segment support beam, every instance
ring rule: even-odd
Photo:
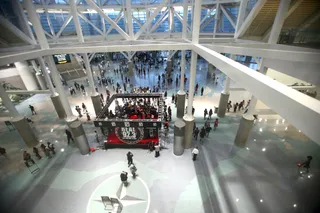
[[[154,32],[158,27],[160,25],[166,20],[164,19],[167,19],[169,15],[168,12],[168,10],[166,10],[159,18],[155,24],[154,24],[150,30],[150,34]]]
[[[290,1],[280,1],[279,7],[275,18],[272,27],[270,35],[268,42],[270,44],[276,44],[281,31],[282,27],[284,23],[286,14],[290,5]]]
[[[45,0],[41,0],[42,3],[45,9],[44,13],[45,11],[45,13],[49,28],[50,28],[51,35],[53,36],[53,39],[55,39],[55,32],[53,27],[52,24],[49,14],[47,6],[47,2],[46,4]]]
[[[115,20],[116,25],[124,15],[123,11],[121,10]],[[108,30],[105,35],[106,36],[114,29],[113,26],[110,26]]]
[[[79,42],[82,43],[84,42],[84,38],[83,36],[81,27],[80,22],[78,16],[77,8],[76,5],[75,0],[69,0],[69,5],[70,3],[71,10],[70,10],[73,17],[74,23],[75,26],[78,39]]]
[[[92,0],[85,0],[95,11],[99,13],[101,17],[102,17],[109,23],[110,23],[111,26],[114,26],[112,27],[120,33],[118,34],[120,34],[127,40],[131,39],[130,38],[130,36],[119,27],[112,19],[108,17],[96,3]]]
[[[233,19],[231,17],[222,4],[220,4],[220,7],[222,11],[229,21],[233,27],[235,30],[236,28],[236,26]]]
[[[37,38],[38,41],[40,45],[41,49],[49,49],[49,45],[46,38],[44,31],[41,24],[37,13],[34,7],[32,0],[24,0],[25,7],[28,13],[28,15],[35,31]]]
[[[233,80],[250,92],[258,99],[260,100],[271,108],[297,128],[303,132],[312,140],[319,144],[320,144],[320,132],[314,127],[319,125],[320,121],[320,102],[317,100],[284,85],[266,76],[228,58],[199,44],[195,44],[194,49],[197,53],[210,63],[214,64],[217,68],[223,72]],[[287,110],[287,106],[290,106],[290,110]]]
[[[167,4],[168,0],[164,0],[162,4],[158,7],[157,8],[150,17],[150,19],[145,22],[145,23],[135,35],[134,38],[134,40],[137,40],[140,36],[146,29],[151,23],[153,19],[157,16],[164,6]]]
[[[133,24],[132,20],[133,14],[132,16],[131,4],[130,0],[126,0],[126,23],[128,27],[128,31],[130,39],[130,40],[134,40]]]
[[[316,21],[320,18],[320,11],[318,11],[314,14],[302,24],[301,24],[299,28],[300,28],[299,31],[300,32],[305,30]]]
[[[200,25],[201,13],[201,1],[203,0],[197,0],[199,1],[195,1],[194,11],[193,18],[193,26],[192,39],[192,43],[194,44],[198,44],[199,42]]]
[[[242,0],[240,3],[240,5],[238,15],[236,26],[235,33],[236,36],[236,34],[239,30],[243,23],[246,11],[246,10],[249,0]]]
[[[31,91],[27,90],[9,90],[5,92],[8,94],[51,94],[51,91],[49,90],[35,90]]]
[[[214,24],[213,36],[215,39],[216,35],[218,26],[220,19],[220,5],[218,2],[216,5],[215,23]]]
[[[16,36],[25,42],[32,45],[36,44],[33,40],[18,28],[4,17],[1,14],[0,16],[0,24],[4,26],[6,28]]]
[[[104,36],[104,32],[103,32],[97,27],[89,20],[84,16],[86,15],[84,15],[78,10],[77,9],[77,13],[79,16],[81,18],[87,23],[93,27],[97,32]]]
[[[183,39],[187,39],[187,29],[188,21],[187,23],[188,19],[188,4],[187,0],[184,0],[183,3],[183,15],[182,30],[182,37]]]
[[[69,14],[65,20],[59,31],[56,35],[57,40],[58,39],[63,31],[70,22],[71,21],[73,17],[71,13],[69,13]]]
[[[262,8],[267,1],[268,0],[258,0],[258,1],[250,12],[249,14],[242,25],[241,26],[239,30],[235,33],[235,38],[238,38],[242,36],[247,30],[251,24]]]
[[[2,83],[0,83],[0,96],[2,100],[2,102],[6,109],[8,110],[11,117],[16,117],[20,116],[19,112],[18,112],[13,103],[12,103],[5,90]]]

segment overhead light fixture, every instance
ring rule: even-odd
[[[293,207],[296,208],[297,206],[297,204],[293,204]]]
[[[285,127],[285,132],[288,128],[289,127]]]
[[[261,127],[259,130],[261,133],[263,131]]]
[[[247,150],[251,150],[247,147],[246,148]]]
[[[266,150],[266,148],[263,148],[262,151],[265,152]]]
[[[263,201],[261,198],[260,200],[261,204]]]

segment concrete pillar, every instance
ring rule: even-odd
[[[221,93],[220,100],[219,99],[218,114],[217,112],[218,117],[224,117],[226,112],[228,102],[229,98],[230,81],[230,78],[228,77],[226,77],[224,89]]]
[[[229,94],[230,93],[226,94],[222,92],[220,96],[220,98],[219,103],[217,116],[221,118],[225,116],[226,111],[229,98]]]
[[[247,140],[252,128],[254,121],[254,117],[250,115],[244,114],[241,119],[240,122],[239,128],[238,128],[234,143],[237,147],[241,147],[241,148],[245,147]]]
[[[51,92],[52,96],[53,95],[55,94],[55,90],[53,84],[46,67],[44,59],[41,57],[40,57],[37,59],[40,65],[41,70],[47,85],[47,86]]]
[[[177,96],[177,118],[181,118],[182,119],[184,115],[185,107],[185,103],[186,93],[183,91],[178,91],[176,98]]]
[[[195,84],[196,73],[197,57],[197,53],[194,51],[192,51],[191,62],[190,78],[189,85],[188,103],[187,108],[187,113],[183,118],[184,121],[186,125],[185,132],[185,149],[191,148],[192,144],[192,137],[194,121],[194,118],[192,114],[193,103]]]
[[[51,72],[51,75],[56,86],[55,90],[56,90],[59,95],[61,102],[67,116],[68,117],[74,117],[74,116],[70,107],[66,94],[66,92],[63,87],[62,84],[59,73],[58,72],[54,61],[52,56],[46,56],[46,60],[48,64],[49,68]]]
[[[93,102],[94,110],[97,117],[100,112],[101,112],[102,108],[100,100],[100,95],[98,94],[94,96],[91,96],[92,104]]]
[[[22,61],[20,62],[16,62],[14,63],[23,82],[27,90],[31,91],[34,90],[38,90],[38,88],[35,77],[33,73],[29,68],[27,61]]]
[[[167,62],[167,73],[171,73],[172,71],[172,62],[173,61],[169,60]]]
[[[28,147],[30,148],[35,146],[39,144],[38,139],[35,133],[31,127],[26,119],[22,116],[19,116],[12,119],[11,122],[17,130],[19,133],[21,137],[27,146]]]
[[[43,73],[36,73],[36,78],[39,84],[41,89],[44,90],[48,89],[47,88],[44,77],[42,74]]]
[[[134,75],[133,71],[133,67],[134,65],[132,61],[128,61],[128,74],[129,76],[133,76]]]
[[[76,144],[77,145],[79,149],[81,154],[84,155],[88,154],[90,152],[90,148],[87,137],[86,136],[81,122],[79,121],[73,121],[69,126],[74,139]]]
[[[215,73],[216,69],[217,68],[213,65],[209,63],[208,64],[208,70],[207,77],[210,78],[211,78],[212,74]]]
[[[192,139],[194,122],[194,118],[193,116],[191,117],[187,115],[186,114],[183,118],[183,120],[185,124],[185,129],[184,133],[185,131],[184,140],[184,148],[187,149],[191,148],[192,146]]]
[[[178,156],[181,156],[184,152],[184,144],[185,126],[186,126],[184,122],[181,120],[179,119],[175,122],[174,127],[174,146],[173,153]]]
[[[180,82],[180,90],[181,92],[184,91],[184,82],[185,66],[185,50],[182,50],[181,53],[181,64],[180,62],[181,67]]]
[[[55,109],[57,113],[59,118],[62,119],[66,118],[67,116],[62,104],[58,93],[54,93],[56,94],[51,95],[51,99]]]
[[[11,101],[9,97],[8,98],[8,94],[5,91],[2,83],[0,83],[0,96],[2,100],[2,102],[5,107],[9,112],[9,114],[11,117],[15,117],[20,116],[19,112],[17,110],[14,105]]]

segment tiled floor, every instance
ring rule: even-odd
[[[308,213],[319,212],[320,182],[320,147],[278,116],[262,117],[255,124],[249,138],[246,149],[238,149],[232,145],[242,115],[231,113],[221,120],[218,129],[211,133],[202,146],[195,140],[194,145],[199,144],[200,153],[196,162],[191,161],[191,150],[186,150],[180,158],[172,154],[173,130],[171,125],[169,136],[161,139],[167,143],[159,158],[155,158],[153,153],[139,149],[130,150],[134,155],[134,161],[138,169],[138,178],[134,179],[130,176],[128,189],[121,188],[119,175],[122,170],[128,171],[126,160],[127,149],[111,149],[106,151],[98,150],[89,156],[82,156],[74,145],[67,146],[64,132],[65,122],[58,119],[48,95],[36,95],[17,106],[21,115],[32,116],[27,106],[32,103],[39,114],[31,118],[35,121],[34,128],[43,142],[52,141],[57,148],[57,155],[51,159],[36,160],[41,172],[31,175],[23,163],[21,150],[24,146],[16,131],[9,132],[2,122],[8,118],[3,115],[1,119],[0,131],[0,146],[7,148],[9,160],[0,155],[0,193],[1,205],[0,212],[18,213],[22,212],[43,213],[92,213],[107,212],[100,200],[100,196],[111,196],[119,199],[124,206],[123,212],[144,213],[265,213],[286,213],[299,212]],[[221,74],[217,86],[207,79],[206,63],[198,62],[197,82],[205,87],[204,96],[196,96],[194,103],[197,127],[203,125],[203,109],[217,106],[224,79]],[[295,163],[304,160],[308,154],[313,156],[310,175],[299,176]],[[89,97],[78,94],[68,99],[75,115],[75,106],[85,102],[92,115],[93,110]],[[154,83],[158,71],[152,71],[144,78],[135,77],[135,84],[146,86]],[[89,142],[95,147],[92,122],[87,122],[82,117]],[[233,102],[249,98],[239,92],[239,95],[233,94]],[[168,96],[177,91],[174,83],[169,88]],[[109,75],[118,80],[120,78],[110,71]],[[175,117],[174,104],[172,106],[174,119]],[[100,92],[105,90],[99,87]],[[167,103],[171,102],[169,97]]]

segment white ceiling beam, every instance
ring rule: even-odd
[[[218,53],[203,46],[198,44],[194,44],[193,49],[201,56],[210,63],[226,74],[229,77],[238,84],[254,95],[256,98],[260,100],[284,118],[290,123],[300,130],[313,141],[320,144],[320,132],[317,127],[320,123],[320,102],[317,100],[276,81],[271,78],[253,70]],[[289,111],[287,106],[291,106]]]
[[[167,4],[168,0],[164,0],[162,4],[158,7],[157,8],[150,17],[151,18],[144,23],[144,24],[136,34],[135,33],[134,40],[137,40],[140,36],[146,29],[150,25],[153,20],[159,13],[166,4]]]
[[[319,10],[309,18],[303,23],[299,26],[300,30],[299,28],[299,32],[302,31],[306,30],[309,27],[316,21],[320,18],[320,12]]]
[[[116,25],[124,15],[123,11],[121,10],[115,20]],[[112,25],[111,25],[105,35],[106,36],[114,29]]]
[[[95,53],[92,53],[89,57],[89,62],[91,62],[95,55]]]
[[[188,19],[188,4],[187,0],[183,0],[183,14],[182,29],[182,37],[183,39],[187,39],[187,27],[188,21],[187,23]],[[175,12],[174,10],[175,14],[177,14],[176,10]],[[181,15],[179,14],[178,14],[179,16]],[[181,23],[181,20],[180,21]]]
[[[258,0],[252,9],[247,17],[244,21],[240,28],[235,34],[235,38],[238,38],[242,36],[247,30],[250,26],[254,19],[258,14],[264,5],[267,1],[268,0]]]
[[[244,55],[258,57],[273,59],[277,59],[287,61],[307,62],[312,63],[319,63],[320,53],[320,51],[315,52],[307,51],[302,49],[301,51],[291,50],[283,50],[281,49],[282,45],[278,45],[277,44],[278,48],[272,48],[268,47],[268,44],[255,47],[249,46],[249,45],[241,47],[241,46],[230,45],[230,44],[226,45],[204,44],[205,47],[218,52],[223,53],[233,54],[240,55]]]
[[[142,25],[138,19],[136,17],[132,16],[132,17],[136,22],[139,26],[141,29]]]
[[[212,11],[217,8],[215,6],[211,8],[207,13],[203,19],[201,20],[200,25],[202,25],[202,24],[207,18],[207,17],[211,16]],[[214,16],[214,15],[213,14],[213,16]]]
[[[218,3],[217,2],[216,7],[215,20],[213,32],[213,36],[214,38],[216,37],[217,29],[219,25],[217,24],[219,24],[220,16],[220,4]]]
[[[120,51],[122,52],[119,52],[126,58],[127,58],[129,62],[130,60],[130,59],[128,55],[130,54],[127,55],[125,52]]]
[[[240,7],[239,8],[237,20],[235,32],[238,32],[239,29],[243,23],[245,14],[246,12],[246,10],[249,0],[242,0],[240,4]]]
[[[65,20],[59,31],[56,35],[56,38],[59,38],[61,34],[66,27],[70,22],[72,19],[73,18],[71,13],[69,13],[69,14]]]
[[[0,23],[11,32],[16,36],[25,42],[33,45],[36,44],[34,40],[33,40],[18,28],[8,20],[4,17],[1,14],[0,17]]]
[[[186,22],[186,24],[184,20],[186,20],[182,17],[181,16],[178,12],[174,11],[174,13],[178,19],[182,24],[183,26],[187,26],[186,27],[187,32],[191,32],[191,28],[189,24]]]
[[[130,38],[130,40],[134,40],[133,24],[132,19],[132,15],[133,17],[132,13],[131,4],[130,0],[126,0],[126,4],[125,2],[126,8],[125,10],[126,14],[126,23],[128,27],[128,31]]]
[[[166,18],[167,20],[168,16],[168,10],[167,8],[164,12],[159,18],[155,24],[151,27],[150,32],[151,33],[152,33],[158,28],[160,24],[164,22]]]
[[[45,13],[49,28],[50,28],[50,31],[54,39],[55,39],[55,34],[52,24],[48,11],[47,7],[47,3],[43,0],[41,0],[42,3],[45,9]]]
[[[297,0],[293,3],[295,4],[291,6],[286,14],[286,15],[285,19],[289,17],[300,5],[304,0]],[[272,25],[266,32],[263,36],[263,41],[267,41],[269,37],[272,27]]]
[[[127,40],[131,39],[130,38],[130,36],[119,27],[110,17],[106,15],[103,11],[96,3],[91,0],[85,0],[94,10],[100,14],[100,16],[101,16],[109,23],[110,23],[111,26],[114,26],[112,27],[120,33],[118,34],[120,34]]]
[[[235,30],[236,28],[236,24],[235,24],[233,19],[231,17],[228,11],[226,11],[226,10],[222,4],[220,4],[220,7],[222,11],[229,21]]]
[[[99,34],[104,35],[104,33],[97,27],[89,20],[84,16],[86,15],[84,15],[79,11],[77,11],[78,14],[80,18],[81,18],[87,23],[93,27]]]
[[[210,17],[205,20],[205,22],[200,25],[200,31],[204,29],[209,23],[215,19],[215,15],[214,15]]]

